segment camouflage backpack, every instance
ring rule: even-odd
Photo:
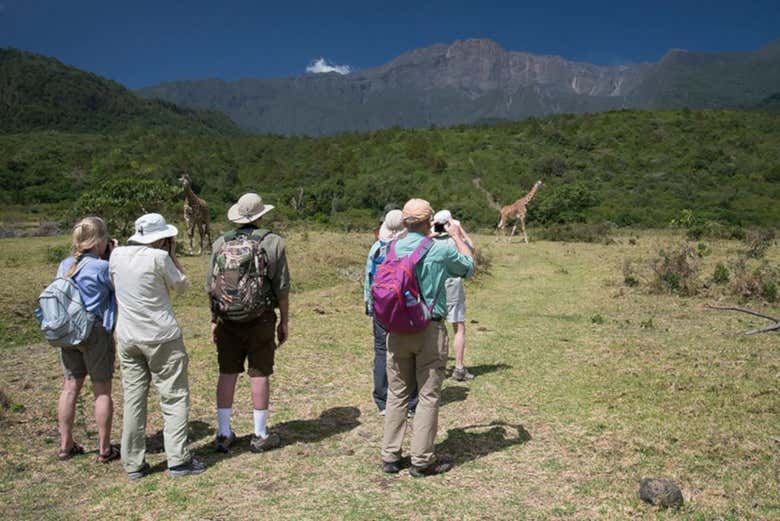
[[[262,247],[262,241],[270,232],[266,230],[256,230],[249,234],[238,232],[231,232],[224,237],[224,242],[220,249],[216,251],[212,271],[212,279],[209,291],[212,312],[225,319],[237,322],[246,322],[258,317],[267,310],[273,308],[273,303],[270,297],[271,292],[267,275],[267,256]]]

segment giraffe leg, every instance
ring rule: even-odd
[[[193,238],[194,240],[195,227],[194,223],[192,224],[188,224],[187,229],[187,233],[189,241],[189,249],[188,253],[191,257],[193,254]]]
[[[524,238],[525,243],[528,244],[528,240],[526,230],[524,217],[520,219],[521,228]]]
[[[515,235],[517,227],[517,223],[516,221],[511,231],[508,241],[509,242],[511,243],[512,237]]]

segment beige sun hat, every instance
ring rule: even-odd
[[[260,195],[253,193],[246,193],[240,197],[237,203],[232,206],[227,213],[228,220],[237,224],[245,224],[253,222],[274,208],[273,205],[264,204]]]
[[[135,221],[134,225],[135,233],[127,241],[142,244],[150,244],[160,239],[171,237],[175,237],[178,233],[178,229],[174,226],[166,223],[165,218],[161,215],[157,213],[146,214],[140,217]]]
[[[404,206],[402,213],[403,222],[405,226],[412,226],[424,222],[430,222],[433,215],[433,211],[428,201],[421,199],[410,199]]]
[[[386,214],[383,222],[380,228],[378,236],[381,241],[386,242],[402,237],[406,232],[403,222],[402,214],[401,210],[396,209],[390,211]]]

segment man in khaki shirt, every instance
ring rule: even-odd
[[[270,387],[269,380],[274,368],[275,349],[288,339],[288,317],[290,280],[283,238],[273,233],[259,229],[259,219],[274,207],[264,204],[261,197],[254,193],[246,193],[228,211],[228,219],[238,227],[214,241],[205,286],[212,303],[212,338],[217,347],[219,372],[217,387],[217,409],[218,429],[214,448],[219,452],[227,452],[236,439],[230,423],[237,376],[243,372],[247,362],[253,406],[254,433],[250,441],[250,451],[259,452],[277,447],[282,443],[278,434],[267,429]],[[219,292],[214,286],[215,264],[219,259],[224,246],[241,236],[259,242],[256,246],[264,257],[267,273],[261,274],[264,305],[258,315],[250,314],[249,318],[237,320],[231,315],[218,312]],[[277,326],[275,308],[279,308],[279,321]]]
[[[187,448],[189,401],[188,374],[188,357],[182,338],[182,333],[174,314],[169,294],[171,290],[181,294],[189,285],[175,254],[175,237],[179,231],[174,226],[168,225],[161,214],[146,214],[135,221],[135,233],[129,240],[130,245],[114,249],[109,262],[109,274],[115,287],[118,306],[118,316],[116,329],[117,351],[120,362],[124,395],[123,426],[121,448],[122,462],[130,480],[136,480],[148,474],[149,466],[145,459],[145,443],[148,395],[150,383],[154,384],[160,395],[160,404],[164,419],[164,442],[170,476],[177,477],[200,473],[205,470],[205,465],[193,457]]]

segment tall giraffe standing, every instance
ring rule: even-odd
[[[505,236],[505,228],[510,220],[516,220],[510,234],[508,241],[511,242],[512,236],[515,234],[518,222],[520,223],[525,242],[528,243],[525,225],[526,207],[533,198],[538,190],[543,184],[541,180],[538,180],[527,194],[520,198],[510,205],[501,207],[500,212],[500,220],[497,227],[497,233],[499,229]]]
[[[193,256],[193,240],[196,228],[199,234],[200,242],[200,247],[198,255],[202,254],[203,250],[204,235],[208,240],[207,244],[210,249],[212,242],[210,231],[210,214],[208,204],[194,193],[191,186],[191,180],[187,174],[183,174],[179,180],[183,187],[185,196],[184,207],[184,217],[187,229],[187,234],[189,238],[189,254]]]

